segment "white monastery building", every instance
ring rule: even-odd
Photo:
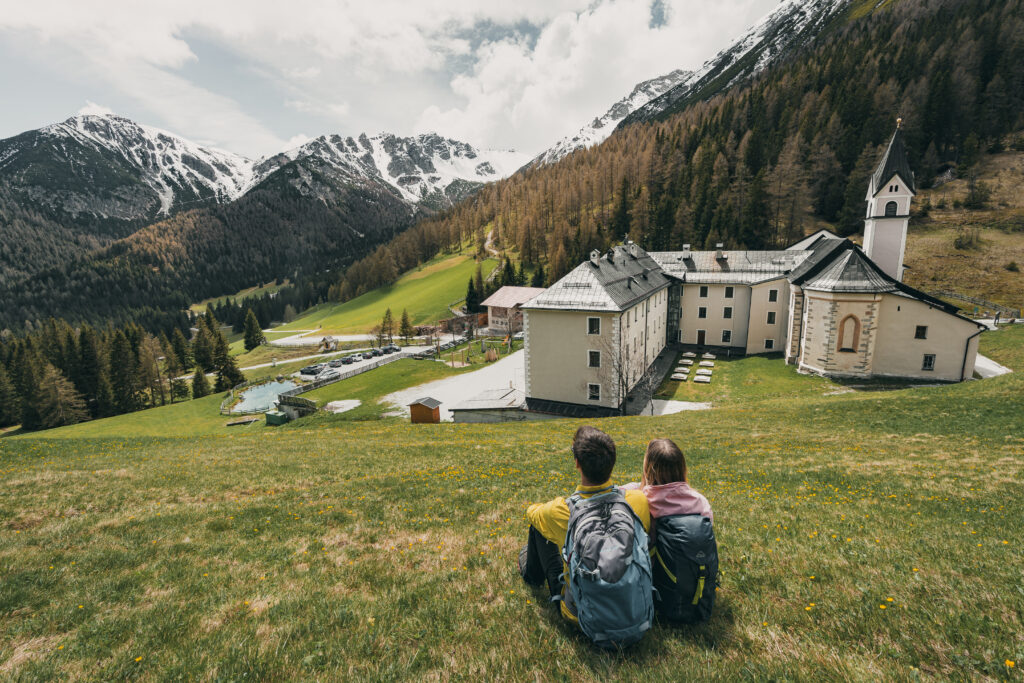
[[[522,331],[523,317],[521,309],[522,306],[545,290],[543,288],[508,286],[503,286],[481,303],[481,306],[486,307],[488,312],[488,326],[492,331],[510,334],[514,334]]]
[[[973,377],[978,338],[984,326],[958,314],[958,308],[902,283],[903,263],[911,203],[916,192],[899,126],[870,180],[863,248],[824,229],[781,251],[693,251],[686,244],[681,251],[649,253],[629,241],[604,253],[598,252],[523,306],[524,317],[527,409],[547,413],[603,415],[619,414],[627,398],[669,343],[708,348],[739,354],[783,353],[787,363],[798,365],[799,371],[837,377],[893,377],[958,382]]]

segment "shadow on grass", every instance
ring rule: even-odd
[[[598,647],[584,635],[580,628],[563,617],[558,602],[549,602],[546,587],[535,587],[533,592],[540,604],[546,604],[539,616],[555,623],[568,644],[573,648],[581,661],[585,662],[596,678],[601,679],[616,675],[618,667],[626,665],[643,669],[649,662],[653,664],[665,655],[666,646],[669,641],[687,640],[706,650],[715,650],[724,644],[734,640],[735,614],[729,599],[724,597],[717,598],[711,619],[707,623],[697,625],[675,624],[660,619],[656,616],[655,624],[639,643],[619,650],[606,650]],[[685,671],[680,670],[680,679],[686,679]]]

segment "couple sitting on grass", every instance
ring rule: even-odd
[[[527,545],[519,555],[519,571],[526,583],[539,587],[546,581],[552,600],[560,602],[562,616],[576,623],[596,645],[613,649],[637,642],[651,626],[655,616],[672,623],[699,623],[711,617],[718,567],[717,548],[712,528],[713,514],[708,500],[688,485],[685,457],[670,439],[654,439],[647,445],[641,482],[618,487],[610,483],[617,449],[611,437],[594,427],[582,426],[576,433],[571,447],[581,482],[572,496],[530,506],[526,514],[530,523]]]

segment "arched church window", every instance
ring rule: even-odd
[[[898,207],[896,201],[891,201],[886,204],[885,209],[885,217],[893,217],[897,215]]]
[[[855,352],[859,344],[860,322],[858,318],[851,314],[844,318],[841,322],[839,328],[839,351],[844,352]]]

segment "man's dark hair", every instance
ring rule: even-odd
[[[616,459],[616,449],[615,444],[611,437],[602,431],[590,426],[581,426],[577,431],[573,440],[572,451],[583,475],[593,484],[601,484],[610,478]]]

